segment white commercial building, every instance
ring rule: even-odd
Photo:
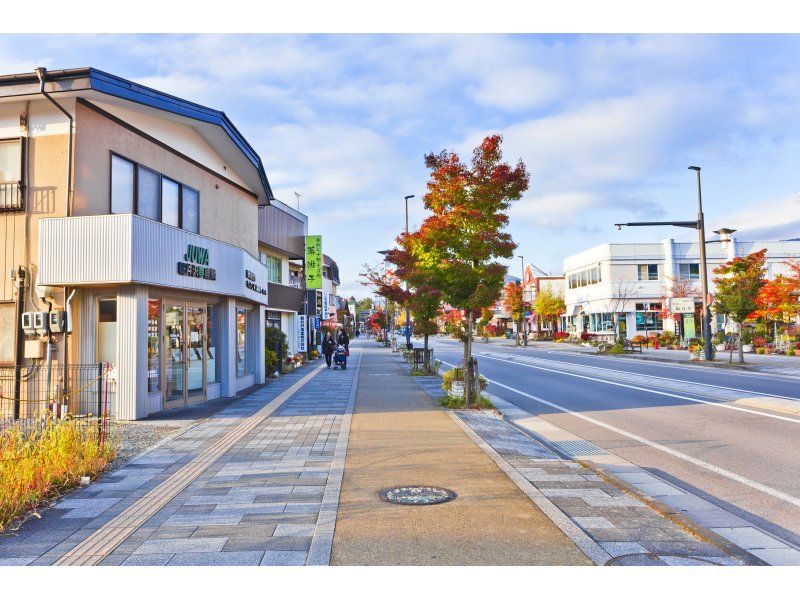
[[[566,313],[562,318],[562,329],[576,335],[585,332],[599,336],[612,336],[616,327],[620,334],[629,338],[668,330],[689,338],[701,335],[701,294],[699,243],[683,243],[666,239],[658,243],[619,243],[599,245],[564,259]],[[727,243],[706,243],[710,294],[714,294],[713,269],[729,260],[767,248],[767,276],[771,278],[786,271],[786,261],[800,258],[800,241],[778,241],[760,242],[740,241],[733,238]],[[724,317],[714,315],[712,332],[724,326]],[[668,310],[676,317],[663,319],[664,310]],[[676,301],[682,295],[690,298]]]

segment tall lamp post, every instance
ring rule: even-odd
[[[524,256],[518,256],[521,261],[521,280],[520,278],[521,292],[522,306],[523,316],[521,324],[521,333],[524,346],[527,346],[528,342],[526,327],[526,319],[524,307],[525,299],[525,294],[524,273],[525,275]]]
[[[387,323],[386,324],[386,332],[387,336],[385,344],[388,347],[390,343],[395,341],[391,333],[392,331],[393,319],[391,316],[389,308],[390,308],[389,301],[387,298],[384,298],[385,302]],[[382,250],[377,252],[383,256],[384,260],[384,273],[386,269],[386,255],[388,252],[388,250]]]
[[[411,349],[411,341],[410,310],[407,302],[406,304],[405,311],[405,325],[406,347],[407,351]],[[408,200],[415,197],[413,194],[411,195],[404,196],[405,204],[405,232],[407,236],[409,232],[408,205]],[[408,283],[406,280],[405,285],[406,294],[408,292]]]
[[[699,238],[700,268],[701,274],[703,313],[703,334],[705,359],[710,362],[713,358],[711,343],[710,307],[708,284],[706,247],[704,224],[704,216],[702,208],[702,199],[700,166],[689,166],[688,169],[696,171],[697,177],[698,199],[698,210],[697,219],[693,221],[636,222],[626,223],[619,223],[615,225],[619,230],[623,226],[673,226],[697,229]],[[719,242],[726,242],[730,239],[722,238]]]

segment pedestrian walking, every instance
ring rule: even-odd
[[[330,368],[332,363],[332,356],[336,348],[336,342],[333,337],[330,331],[327,331],[323,340],[322,345],[322,351],[325,357],[326,363],[328,368]]]
[[[343,345],[349,354],[349,337],[346,330],[343,327],[339,333],[338,344]]]

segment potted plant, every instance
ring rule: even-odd
[[[726,350],[727,346],[725,340],[725,332],[722,330],[718,330],[714,337],[715,344],[718,351],[722,351]]]
[[[742,351],[745,353],[753,353],[753,337],[752,333],[749,329],[745,328],[741,333],[740,341],[742,344]]]

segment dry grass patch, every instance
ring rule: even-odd
[[[23,521],[39,507],[51,501],[64,492],[78,485],[83,475],[95,479],[115,457],[118,443],[116,439],[107,439],[100,443],[100,432],[96,425],[74,420],[60,421],[46,419],[33,430],[12,428],[0,433],[0,531],[13,527]]]

